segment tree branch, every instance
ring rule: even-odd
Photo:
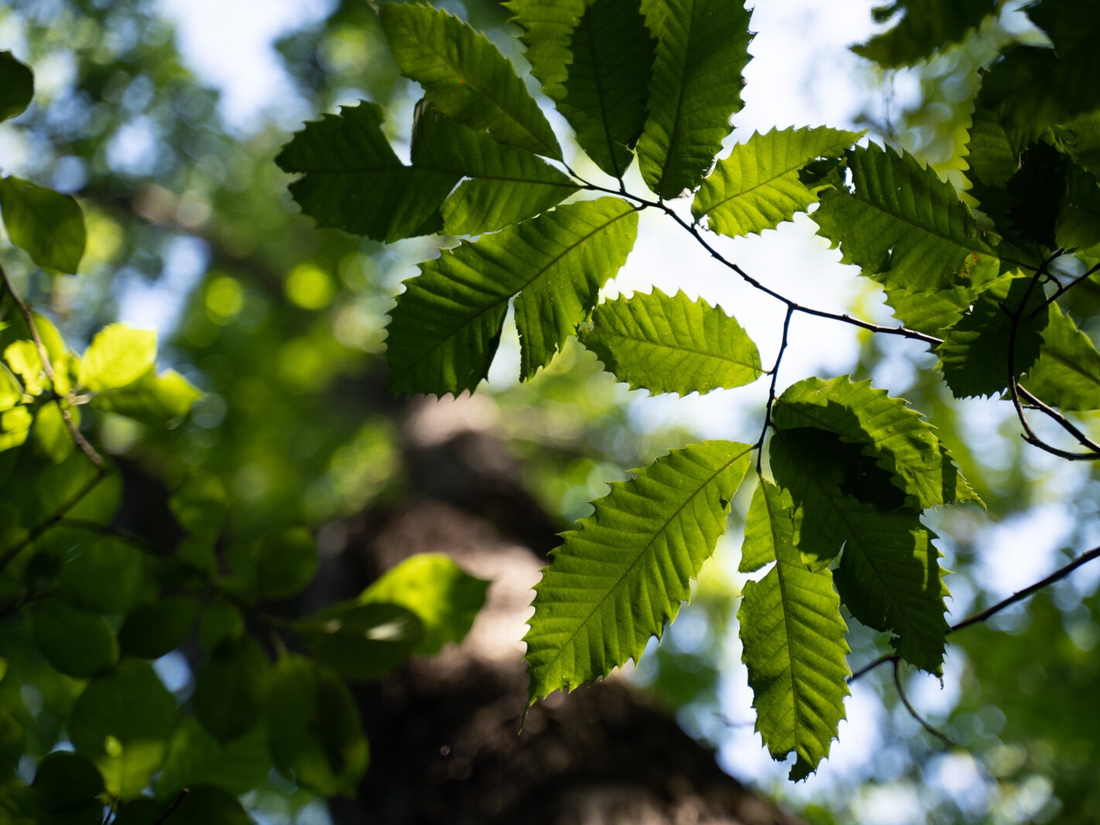
[[[944,733],[932,725],[919,714],[910,702],[908,698],[900,677],[898,658],[893,657],[893,679],[900,699],[908,712],[926,731],[940,740],[949,749],[956,747],[955,743]]]

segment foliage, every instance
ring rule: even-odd
[[[683,396],[768,382],[755,443],[718,439],[673,448],[610,489],[563,539],[538,587],[527,637],[531,701],[609,674],[669,631],[734,512],[745,512],[739,633],[762,740],[777,761],[793,754],[792,779],[813,774],[836,738],[852,682],[878,663],[906,664],[941,678],[949,636],[970,625],[946,620],[948,507],[1003,503],[938,382],[956,398],[1001,397],[1027,443],[1053,460],[1096,461],[1088,414],[1100,408],[1100,355],[1094,343],[1100,232],[1092,4],[1071,13],[1046,0],[1027,12],[1051,42],[1000,41],[973,80],[964,180],[942,176],[917,153],[826,126],[731,134],[753,34],[743,5],[712,0],[510,0],[515,27],[492,34],[522,43],[532,81],[474,23],[426,5],[398,3],[333,12],[328,32],[364,31],[393,57],[378,64],[371,98],[268,140],[261,173],[191,168],[211,135],[179,125],[153,183],[96,168],[78,197],[43,173],[1,178],[0,453],[0,813],[13,820],[126,823],[248,821],[238,797],[281,782],[318,796],[353,795],[370,760],[353,687],[464,638],[484,600],[486,585],[438,554],[413,557],[361,592],[300,617],[283,610],[313,582],[321,561],[316,527],[360,509],[390,483],[396,461],[388,408],[370,408],[339,384],[381,350],[383,244],[441,235],[462,237],[420,265],[389,313],[385,354],[392,393],[480,393],[514,317],[525,403],[543,423],[570,396],[588,369],[574,337],[629,388]],[[114,320],[110,306],[88,307],[83,329],[48,308],[59,294],[98,272],[155,269],[142,243],[166,226],[184,236],[200,227],[212,257],[171,342]],[[769,369],[744,325],[713,301],[655,289],[603,301],[604,290],[628,263],[644,212],[661,216],[685,241],[787,311]],[[815,309],[733,262],[727,239],[764,233],[802,213],[885,300],[898,325]],[[929,367],[902,397],[857,374],[781,381],[790,334],[808,315],[865,333],[868,350],[890,340],[926,348]],[[898,24],[855,50],[886,68],[933,61],[983,37],[1000,3],[898,2],[878,12]],[[150,24],[123,62],[155,66],[157,94],[178,94],[181,112],[206,113],[212,104],[161,57],[165,34]],[[594,466],[627,460],[606,433],[545,460],[542,475],[591,493]],[[152,466],[171,490],[156,541],[132,527],[133,465]],[[38,117],[32,68],[0,51],[0,119]],[[964,705],[1006,701],[997,668],[1025,671],[1020,651],[998,638],[995,661],[980,664]],[[57,156],[104,157],[111,136],[75,135],[44,117]],[[290,223],[269,174],[277,164],[305,215],[371,243]],[[165,205],[171,189],[205,197],[219,212],[217,231],[193,220],[184,195]],[[116,83],[92,57],[81,62],[81,87],[106,99]],[[408,136],[397,135],[403,77],[422,91]],[[168,684],[162,668],[185,649],[194,675],[189,694]],[[881,655],[852,675],[848,656],[871,636]],[[570,127],[584,158],[554,131],[547,100]],[[1046,642],[1059,631],[1045,601],[1035,631]],[[320,94],[324,110],[347,97],[332,87]],[[242,226],[278,226],[261,243]],[[991,604],[979,623],[1020,599]],[[1071,754],[1066,774],[1087,772]]]

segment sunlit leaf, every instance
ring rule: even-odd
[[[817,194],[802,181],[799,173],[809,162],[822,157],[838,157],[859,138],[860,133],[823,128],[771,130],[765,134],[754,133],[747,142],[735,146],[729,156],[719,161],[712,173],[704,180],[694,199],[691,212],[698,221],[706,218],[708,227],[716,232],[733,237],[762,232],[792,218],[798,212],[804,211],[817,200]]]
[[[453,119],[478,131],[487,130],[496,141],[561,160],[561,151],[550,125],[512,66],[486,37],[445,11],[424,5],[387,4],[380,7],[380,17],[390,45],[402,73],[423,86],[427,100]]]
[[[1100,353],[1089,337],[1079,330],[1071,318],[1063,314],[1057,303],[1049,306],[1049,321],[1042,333],[1042,342],[1038,359],[1028,371],[1024,384],[1031,392],[1047,403],[1067,411],[1079,411],[1100,409]]]
[[[421,275],[410,280],[390,315],[387,346],[391,390],[404,392],[455,393],[474,389],[487,374],[499,340],[509,300],[517,293],[516,318],[521,340],[521,376],[529,378],[550,359],[594,307],[601,286],[621,268],[633,244],[638,224],[635,207],[616,197],[565,205],[525,223],[444,252],[438,259],[421,264]]]
[[[645,5],[648,25],[658,38],[649,103],[649,115],[638,143],[640,168],[647,186],[662,199],[676,198],[686,190],[693,190],[707,173],[730,130],[729,118],[741,108],[742,72],[749,60],[748,46],[752,38],[749,28],[750,13],[740,2],[725,0],[652,0]]]
[[[690,592],[690,583],[713,551],[718,538],[724,531],[729,504],[751,462],[751,446],[714,440],[673,451],[625,482],[615,483],[607,496],[594,502],[595,512],[564,536],[564,543],[552,553],[552,560],[536,590],[535,609],[526,637],[531,702],[558,689],[569,690],[605,674],[631,659],[637,661],[651,638],[660,636],[667,622],[674,619]]]
[[[99,393],[92,399],[91,404],[95,409],[120,415],[154,426],[163,426],[186,415],[203,394],[182,375],[171,369],[157,376],[155,369],[150,370],[120,389]]]
[[[753,568],[766,559],[777,563],[760,581],[746,583],[738,616],[745,663],[757,713],[756,728],[774,758],[781,761],[792,751],[798,756],[789,776],[795,780],[805,778],[826,757],[844,714],[844,697],[848,695],[846,626],[839,613],[840,599],[832,583],[832,574],[827,568],[810,572],[794,544],[793,505],[789,493],[762,479],[750,506],[746,523],[743,556]]]
[[[655,393],[673,392],[686,395],[692,392],[703,394],[718,388],[733,388],[755,381],[762,373],[758,349],[736,320],[701,300],[692,302],[682,291],[671,298],[655,288],[651,294],[639,293],[630,298],[620,298],[601,305],[594,311],[591,330],[582,330],[580,338],[619,380],[629,383],[632,388],[643,388]]]
[[[570,66],[574,59],[572,41],[576,27],[588,4],[585,0],[508,0],[504,5],[514,13],[513,23],[520,28],[519,37],[526,47],[525,56],[531,65],[533,74],[541,83],[544,93],[553,101],[559,101],[567,94],[564,85]]]
[[[80,379],[83,385],[95,393],[125,387],[138,379],[154,366],[157,348],[156,333],[152,331],[134,329],[122,324],[110,324],[98,332],[83,355]]]

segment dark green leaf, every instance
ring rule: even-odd
[[[421,622],[422,637],[411,652],[427,656],[437,652],[448,642],[460,642],[468,632],[478,612],[484,604],[488,582],[468,575],[448,556],[436,553],[423,553],[412,556],[387,572],[363,592],[359,599],[360,603],[387,603],[399,605],[413,612]]]
[[[58,594],[74,604],[96,612],[107,614],[126,614],[142,601],[150,598],[150,583],[145,569],[146,561],[143,551],[129,543],[113,537],[104,537],[78,549],[63,567],[58,583]]]
[[[82,209],[74,198],[14,177],[0,178],[0,205],[5,226],[12,243],[26,251],[40,267],[75,274],[85,250],[86,233]]]
[[[380,17],[393,53],[403,74],[422,85],[428,101],[453,119],[478,131],[488,131],[496,141],[560,160],[561,151],[550,125],[512,66],[487,38],[447,12],[424,5],[385,4],[380,8]]]
[[[168,736],[175,722],[176,702],[148,664],[138,660],[124,659],[114,669],[91,680],[76,701],[68,724],[69,736],[77,751],[93,759],[103,776],[108,794],[118,797],[127,798],[140,794],[162,763]]]
[[[245,811],[234,795],[220,788],[199,786],[190,788],[177,805],[177,799],[157,800],[141,798],[120,805],[117,817],[111,820],[111,825],[188,825],[251,825],[254,821]]]
[[[228,601],[220,599],[209,603],[203,612],[200,622],[199,633],[200,644],[208,653],[212,653],[226,641],[239,639],[245,632],[244,620],[239,609]]]
[[[940,368],[953,395],[957,398],[999,394],[1009,388],[1010,344],[1013,340],[1013,314],[1022,316],[1016,326],[1011,362],[1012,374],[1017,377],[1028,370],[1039,356],[1043,330],[1048,320],[1048,313],[1042,309],[1045,298],[1042,290],[1031,276],[1021,277],[1005,277],[980,295],[972,310],[947,332],[944,342],[937,349],[941,359]]]
[[[566,175],[530,153],[496,141],[488,135],[471,130],[454,122],[431,107],[422,104],[418,109],[414,129],[411,158],[414,168],[466,178],[442,205],[443,231],[452,235],[477,234],[498,229],[533,216],[557,204],[578,190],[578,186]]]
[[[119,646],[115,636],[105,618],[72,606],[60,599],[48,598],[37,604],[31,615],[33,637],[39,649],[52,666],[62,673],[79,678],[89,678],[118,662]]]
[[[8,51],[0,51],[0,121],[15,117],[21,113],[29,106],[34,94],[34,73],[25,65],[18,60]]]
[[[1091,247],[1100,243],[1100,185],[1092,175],[1074,164],[1067,170],[1065,191],[1060,212],[1048,205],[1052,215],[1057,214],[1056,235],[1056,242],[1059,247],[1070,249]]]
[[[823,128],[771,130],[765,134],[754,133],[746,143],[735,146],[728,157],[719,161],[713,172],[703,182],[693,201],[692,212],[697,220],[707,219],[707,226],[713,231],[733,237],[762,232],[792,218],[798,212],[804,211],[817,200],[817,194],[800,179],[800,171],[813,160],[823,157],[838,157],[860,137],[860,133]]]
[[[701,300],[692,302],[682,291],[671,298],[655,288],[652,294],[639,293],[630,298],[622,298],[600,305],[593,314],[592,329],[581,332],[580,338],[619,380],[629,383],[632,388],[643,388],[655,393],[674,392],[684,395],[694,392],[705,393],[718,388],[733,388],[753,382],[762,374],[758,349],[736,320]]]
[[[439,259],[421,264],[421,275],[410,280],[391,313],[387,351],[391,390],[404,392],[455,393],[474,389],[487,373],[498,343],[510,298],[517,293],[516,320],[521,336],[521,376],[527,379],[544,366],[594,307],[601,287],[623,264],[637,234],[636,208],[616,197],[565,205],[524,223],[442,253]]]
[[[128,615],[119,632],[118,638],[122,654],[147,659],[156,659],[179,647],[188,637],[195,622],[199,605],[195,598],[166,596],[151,604],[137,608]]]
[[[649,115],[638,143],[640,169],[648,187],[662,199],[674,198],[697,187],[710,168],[730,129],[729,118],[741,108],[742,71],[749,61],[748,45],[753,37],[749,30],[750,12],[737,0],[651,0],[646,6],[647,23],[658,39],[649,104]]]
[[[340,115],[326,115],[319,121],[307,124],[279,154],[275,161],[285,172],[304,175],[290,185],[290,191],[304,212],[316,220],[318,226],[338,228],[376,240],[388,242],[438,231],[441,227],[438,209],[460,178],[460,174],[404,166],[393,151],[381,130],[383,109],[375,104],[363,102],[354,107],[342,107]]]
[[[621,179],[633,157],[632,149],[640,136],[646,117],[649,82],[654,60],[655,43],[647,30],[638,0],[595,0],[585,10],[572,34],[570,48],[572,57],[564,84],[564,95],[559,101],[558,108],[575,130],[578,143],[604,172]]]
[[[1083,411],[1100,409],[1100,354],[1094,344],[1055,303],[1049,306],[1049,321],[1042,333],[1042,343],[1038,359],[1028,372],[1024,385],[1034,394],[1047,403],[1066,411]]]
[[[323,796],[355,795],[359,781],[366,770],[369,758],[368,742],[363,738],[359,716],[354,700],[342,680],[325,668],[304,658],[287,655],[277,663],[269,696],[267,723],[271,751],[277,766],[294,777],[298,784]]]
[[[38,765],[32,787],[39,804],[46,812],[59,813],[95,800],[104,790],[103,778],[93,763],[79,754],[61,751],[48,754]]]
[[[854,46],[852,50],[858,54],[890,68],[913,64],[929,57],[949,45],[962,42],[965,36],[977,28],[987,16],[997,14],[997,3],[993,0],[895,0],[874,10],[877,19],[885,19],[900,11],[904,14],[894,27],[861,45]]]
[[[826,757],[844,714],[844,697],[848,695],[846,626],[839,613],[840,601],[828,569],[810,572],[794,545],[793,503],[788,493],[769,482],[761,479],[747,516],[744,557],[752,564],[769,557],[778,563],[759,581],[746,583],[738,616],[745,663],[757,713],[756,727],[774,759],[781,760],[793,751],[798,756],[789,776],[793,780],[805,778]]]
[[[159,797],[169,799],[183,787],[193,788],[200,785],[215,785],[237,795],[243,794],[262,784],[272,767],[272,759],[268,746],[268,736],[265,724],[258,725],[243,736],[221,744],[193,717],[185,717],[172,733],[162,771],[156,785]]]
[[[1060,145],[1069,153],[1076,163],[1096,177],[1100,177],[1100,110],[1081,115],[1063,124],[1054,127],[1054,132]]]
[[[630,481],[613,484],[609,495],[596,501],[594,515],[579,522],[578,529],[564,533],[564,543],[552,553],[552,560],[536,590],[535,612],[526,635],[530,698],[532,702],[558,689],[569,690],[610,672],[630,659],[637,661],[651,637],[658,637],[689,597],[691,580],[696,577],[724,530],[729,504],[751,462],[752,446],[714,440],[687,447],[665,455]]]
[[[220,532],[229,506],[227,490],[219,479],[209,475],[194,475],[186,478],[169,499],[169,507],[180,525],[191,534],[202,539],[213,540]]]
[[[295,627],[303,644],[315,658],[345,678],[360,681],[376,679],[407,659],[415,652],[423,639],[424,629],[416,613],[398,604],[374,602],[360,604],[352,602],[339,604],[299,621]]]
[[[193,703],[196,716],[203,725],[221,743],[242,735],[256,724],[261,717],[262,705],[268,682],[270,667],[266,654],[254,638],[247,636],[240,639],[222,642],[196,676]]]
[[[319,561],[316,542],[309,530],[303,527],[293,527],[266,533],[260,541],[256,562],[256,583],[260,595],[266,598],[284,598],[295,595],[305,588],[312,580],[317,570]]]

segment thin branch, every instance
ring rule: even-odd
[[[896,654],[884,654],[851,674],[846,681],[850,684],[861,678],[871,671],[888,662],[897,662],[900,657]]]
[[[37,351],[52,392],[56,395],[56,376],[50,357],[38,331],[30,309],[15,290],[4,268],[0,265],[0,278],[6,291],[12,298],[25,322]],[[58,406],[65,424],[74,443],[101,474],[106,468],[103,459],[78,429],[71,415],[71,411],[58,400]]]
[[[1018,385],[1017,390],[1020,396],[1028,401],[1030,406],[1046,415],[1058,424],[1076,439],[1080,445],[1089,450],[1090,454],[1076,454],[1060,452],[1061,456],[1073,460],[1095,460],[1100,459],[1100,445],[1091,439],[1063,415],[1035,396],[1024,387]]]
[[[774,365],[771,371],[771,380],[768,399],[766,406],[764,420],[760,436],[756,444],[757,454],[756,467],[758,475],[761,474],[762,456],[764,444],[768,429],[771,425],[773,408],[776,397],[777,379],[782,360],[789,341],[789,330],[794,311],[794,307],[788,306],[783,325],[781,342]]]
[[[181,788],[169,807],[153,822],[153,825],[163,825],[176,811],[190,792],[189,788]]]
[[[1068,283],[1063,286],[1060,282],[1055,292],[1044,303],[1042,309],[1044,309],[1051,304],[1069,290],[1087,280],[1093,275],[1100,271],[1100,262],[1087,270],[1082,274],[1078,276]],[[1036,312],[1040,311],[1037,308]]]
[[[933,726],[919,714],[909,701],[901,680],[898,661],[895,656],[893,663],[893,678],[900,699],[907,711],[926,731],[940,740],[947,748],[951,749],[956,747],[955,743],[945,734]]]

